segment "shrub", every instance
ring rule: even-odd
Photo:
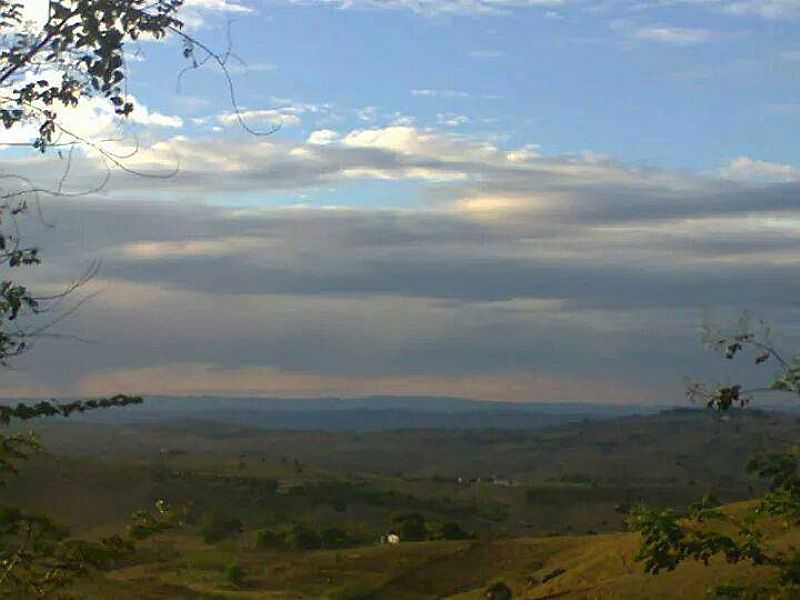
[[[411,513],[395,517],[395,522],[398,526],[398,533],[402,541],[421,541],[427,539],[427,530],[424,517],[418,513]]]
[[[234,563],[225,568],[225,578],[227,582],[236,587],[241,587],[243,583],[244,579],[244,573],[242,568],[238,563]]]
[[[448,540],[464,540],[471,538],[470,534],[463,530],[460,525],[454,522],[449,522],[442,525],[439,532],[439,536],[443,539]]]
[[[201,528],[201,534],[205,542],[209,544],[216,543],[234,535],[238,535],[242,530],[242,524],[239,519],[230,517],[218,511],[214,511],[205,515]]]
[[[319,549],[322,544],[320,537],[315,531],[303,525],[297,524],[288,532],[287,539],[289,547],[295,550],[310,550]]]
[[[268,529],[264,529],[257,532],[256,541],[256,546],[261,549],[280,549],[285,547],[286,543],[283,536],[274,530]]]
[[[509,586],[502,582],[496,582],[487,589],[484,596],[488,600],[512,600],[512,591]]]
[[[346,532],[336,527],[330,527],[325,529],[321,533],[321,546],[324,548],[329,548],[333,549],[346,547],[350,543],[350,539]]]

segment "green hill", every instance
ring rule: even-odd
[[[720,584],[750,584],[765,580],[769,571],[715,560],[707,567],[699,563],[685,563],[675,571],[654,576],[646,574],[635,558],[638,547],[638,534],[620,533],[601,535],[438,542],[402,543],[398,546],[376,545],[339,550],[301,553],[267,552],[256,550],[250,537],[211,547],[186,534],[175,535],[145,547],[133,564],[105,574],[80,589],[94,597],[122,599],[173,598],[230,598],[364,600],[483,600],[486,587],[499,579],[510,585],[516,599],[640,599],[707,598],[711,589]],[[800,542],[800,531],[776,529],[770,533],[770,543],[783,546]],[[240,589],[226,582],[225,567],[235,562],[241,566],[246,577]]]

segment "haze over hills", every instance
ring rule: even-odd
[[[78,416],[79,420],[86,422],[126,424],[135,423],[164,423],[191,420],[274,429],[298,430],[365,431],[420,428],[425,429],[539,429],[589,419],[604,419],[624,416],[654,414],[664,407],[632,405],[628,406],[569,403],[519,403],[482,401],[451,397],[427,396],[375,396],[356,398],[299,398],[183,397],[146,397],[144,404],[111,411],[102,411]]]

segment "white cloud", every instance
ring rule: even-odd
[[[482,49],[478,50],[474,50],[469,52],[469,56],[473,58],[482,59],[490,59],[499,58],[505,56],[505,52],[501,50],[489,49]]]
[[[138,105],[129,118],[134,122],[141,125],[169,128],[180,128],[184,125],[181,117],[172,115],[167,115],[157,112],[148,110],[146,106],[142,105]]]
[[[656,8],[679,5],[705,7],[733,15],[744,16],[754,16],[769,19],[775,19],[792,18],[800,16],[800,0],[627,0],[636,10],[645,10],[651,8]]]
[[[412,127],[416,125],[416,117],[397,112],[392,115],[390,126]]]
[[[239,74],[271,72],[277,70],[277,66],[271,63],[262,62],[254,63],[249,63],[245,62],[241,63],[237,62],[230,62],[225,66],[230,74]]]
[[[493,15],[502,14],[516,8],[550,8],[563,6],[567,0],[288,0],[289,4],[306,5],[327,5],[334,6],[344,9],[362,9],[367,8],[391,10],[408,10],[419,14],[430,15]]]
[[[180,117],[151,110],[131,94],[126,99],[134,104],[134,111],[125,119],[115,113],[113,105],[105,98],[84,96],[75,107],[55,107],[58,129],[55,137],[57,142],[65,143],[78,139],[94,142],[110,139],[124,139],[130,125],[138,126],[146,131],[155,128],[177,129],[183,127],[183,121]],[[36,119],[0,133],[0,145],[32,143],[38,135]],[[55,85],[59,85],[64,74],[53,69],[34,73],[27,73],[24,83],[39,79],[47,80]],[[110,146],[117,146],[125,142],[113,142]]]
[[[226,0],[185,0],[183,7],[189,9],[204,10],[216,12],[231,13],[253,13],[254,9],[243,4]]]
[[[458,98],[466,98],[471,95],[467,92],[455,90],[418,89],[411,89],[411,96],[424,97]]]
[[[509,161],[513,163],[521,163],[530,161],[541,157],[540,151],[540,147],[537,145],[528,144],[519,149],[510,151],[506,153],[506,156]]]
[[[469,117],[460,114],[447,112],[449,113],[441,113],[437,114],[437,121],[439,125],[454,128],[469,124],[471,121]]]
[[[800,16],[800,1],[796,0],[738,0],[731,2],[726,2],[723,9],[732,14],[745,15],[754,15],[769,19],[777,19],[795,17]]]
[[[317,145],[328,145],[338,140],[340,136],[338,132],[331,130],[323,129],[325,130],[317,130],[312,132],[309,136],[307,142],[308,144]]]
[[[501,154],[495,145],[487,141],[440,133],[433,130],[423,130],[409,126],[391,126],[384,128],[354,130],[343,137],[341,143],[345,146],[356,148],[370,148],[423,157],[431,157],[446,161],[483,160],[496,159]]]
[[[245,110],[238,112],[226,112],[216,117],[217,122],[223,125],[239,125],[242,120],[247,124],[268,124],[271,126],[297,126],[301,124],[301,119],[299,115],[305,111],[300,108],[296,107],[281,107],[283,108],[256,110]]]
[[[636,39],[672,45],[683,46],[688,46],[700,44],[708,41],[713,38],[713,33],[707,30],[703,29],[680,28],[663,26],[650,26],[640,28],[633,33]]]
[[[217,14],[230,15],[241,15],[255,12],[253,8],[242,3],[226,0],[185,0],[184,4],[178,13],[178,17],[183,23],[185,29],[192,30],[199,29],[207,25],[207,21],[209,16]]]
[[[367,106],[356,111],[356,116],[362,121],[369,122],[373,122],[377,120],[378,116],[378,108],[374,106]]]
[[[766,183],[795,182],[800,181],[800,168],[787,164],[756,160],[749,157],[740,157],[733,160],[720,170],[720,176],[727,179],[748,183],[762,184]]]

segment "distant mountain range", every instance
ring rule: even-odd
[[[539,429],[587,419],[604,419],[632,415],[652,414],[660,411],[658,407],[606,405],[571,403],[516,403],[481,401],[450,397],[428,396],[374,396],[359,398],[312,398],[304,399],[204,397],[147,397],[143,405],[133,406],[84,414],[77,417],[78,421],[117,424],[144,423],[170,423],[190,421],[202,421],[277,430],[292,430],[367,431],[401,429]]]

